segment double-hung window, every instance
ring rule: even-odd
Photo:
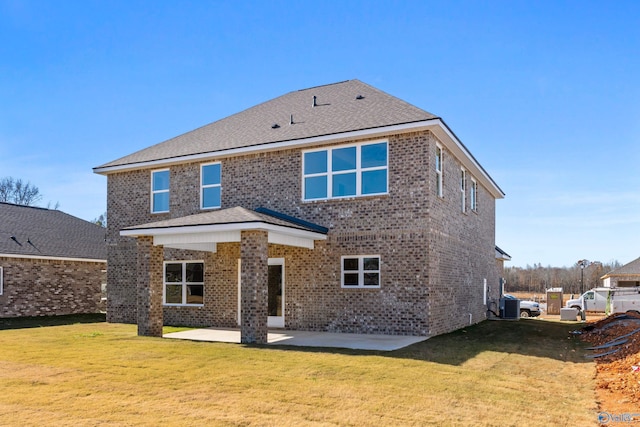
[[[319,150],[307,151],[303,153],[303,200],[313,200],[388,194],[388,143],[384,142],[369,143],[337,147]]]
[[[152,171],[151,176],[151,191],[152,195],[151,200],[151,213],[160,213],[169,212],[170,175],[169,169],[165,169],[161,170]]]
[[[164,305],[203,305],[204,301],[204,263],[199,261],[178,262],[170,261],[164,263]]]
[[[206,164],[201,166],[201,209],[221,208],[221,163],[213,163],[211,164]]]
[[[436,149],[435,163],[436,181],[436,190],[439,197],[444,197],[443,190],[443,150],[441,146],[437,144]]]
[[[343,256],[341,259],[341,285],[345,288],[380,288],[380,257],[377,255],[368,256]]]
[[[475,179],[471,178],[470,197],[470,207],[472,211],[477,211],[477,182]]]
[[[463,213],[465,213],[467,209],[466,202],[466,171],[463,167],[461,170],[460,182],[461,198],[461,209]]]

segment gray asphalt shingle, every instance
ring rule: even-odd
[[[36,207],[22,206],[0,202],[0,254],[92,259],[107,260],[107,249],[105,241],[106,230],[99,226],[60,211]]]
[[[395,97],[357,80],[348,81],[291,92],[176,137],[129,155],[105,164],[95,169],[177,158],[185,156],[256,146],[272,143],[303,139],[415,122],[437,118],[436,116]],[[316,96],[316,106],[312,105]],[[293,124],[289,123],[293,117]]]

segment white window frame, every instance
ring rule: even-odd
[[[171,179],[170,175],[170,171],[169,167],[164,169],[151,170],[150,180],[151,178],[150,185],[151,192],[150,203],[150,209],[151,213],[155,214],[164,213],[170,212],[170,203],[167,210],[157,211],[154,210],[154,195],[162,193],[166,193],[170,195]],[[154,174],[160,172],[169,172],[169,188],[165,190],[166,189],[160,190],[154,190]],[[169,200],[170,201],[170,197]]]
[[[355,144],[350,144],[340,145],[318,149],[304,150],[302,153],[302,181],[301,185],[302,189],[302,201],[317,201],[337,199],[345,199],[357,197],[364,197],[385,195],[389,194],[389,142],[386,140],[368,141]],[[386,165],[365,168],[361,167],[362,155],[361,151],[363,146],[380,144],[382,143],[386,144]],[[362,194],[362,175],[366,172],[377,171],[380,170],[386,170],[386,187],[384,192]],[[348,170],[332,171],[332,151],[342,149],[356,147],[356,168]],[[339,196],[333,196],[332,193],[334,176],[342,175],[356,173],[356,193],[351,195]],[[305,174],[305,155],[314,152],[327,152],[327,168],[326,172],[322,172],[309,174]],[[306,190],[305,186],[306,178],[320,177],[327,176],[327,188],[326,197],[318,198],[305,198]]]
[[[470,207],[472,211],[477,212],[477,207],[478,185],[476,180],[472,177],[471,179],[470,198]]]
[[[467,183],[466,170],[463,168],[461,168],[460,180],[461,200],[461,208],[463,213],[467,213],[466,196],[466,181]]]
[[[3,267],[0,267],[0,295],[4,294],[3,293],[3,287],[4,289],[3,282]]]
[[[163,262],[163,305],[166,306],[191,307],[200,307],[204,306],[204,278],[205,272],[204,270],[205,266],[203,260],[171,260]],[[186,264],[197,264],[199,263],[203,265],[203,282],[186,282]],[[187,284],[196,285],[202,285],[203,289],[203,304],[192,304],[186,303],[187,299]],[[182,303],[166,303],[166,285],[182,285]],[[167,282],[166,277],[166,264],[182,264],[182,282]]]
[[[443,198],[444,196],[443,168],[444,152],[442,145],[436,144],[435,168],[436,174],[436,184],[437,196]]]
[[[382,283],[381,268],[382,263],[380,255],[346,255],[341,257],[341,287],[345,289],[379,289]],[[344,280],[345,273],[353,273],[357,270],[344,270],[344,259],[358,259],[358,286],[350,285],[345,285]],[[378,270],[364,270],[364,258],[378,258]],[[364,273],[378,273],[378,285],[364,285]]]
[[[212,162],[210,163],[202,164],[200,168],[200,209],[205,210],[213,209],[217,209],[221,208],[222,200],[220,200],[220,204],[217,206],[204,207],[204,190],[208,188],[216,188],[216,187],[220,188],[221,199],[222,197],[222,190],[221,186],[222,178],[222,166],[221,162]],[[204,179],[204,175],[203,171],[205,167],[214,165],[220,165],[220,183],[216,184],[208,184],[206,185],[203,183]]]

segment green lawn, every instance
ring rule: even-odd
[[[363,426],[448,425],[471,426],[579,426],[598,425],[594,386],[595,365],[582,356],[583,345],[568,333],[577,325],[533,319],[516,322],[490,321],[393,352],[374,352],[193,342],[136,336],[136,325],[107,324],[94,317],[73,317],[50,320],[0,321],[0,426],[113,426],[202,425],[257,426],[342,425]]]

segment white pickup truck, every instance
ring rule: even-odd
[[[640,312],[640,288],[635,287],[631,288],[622,287],[624,288],[595,288],[586,292],[576,299],[568,300],[564,307],[577,309],[579,313],[582,311],[597,312],[609,314],[616,313],[621,313],[629,311],[636,311]]]
[[[586,292],[576,299],[569,300],[564,306],[568,308],[574,308],[578,310],[578,313],[582,311],[604,312],[606,311],[608,296],[612,288],[595,288]]]

